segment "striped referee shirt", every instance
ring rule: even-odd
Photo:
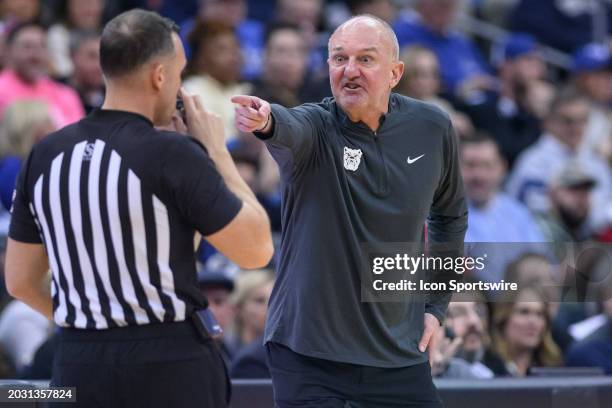
[[[44,244],[52,273],[51,289],[55,323],[64,327],[96,329],[184,320],[194,309],[207,307],[206,299],[196,286],[196,266],[194,250],[194,234],[210,235],[231,222],[241,208],[241,201],[229,191],[203,147],[192,138],[170,132],[156,130],[148,119],[135,113],[99,109],[79,122],[51,134],[35,146],[23,166],[16,186],[9,237],[17,241]]]

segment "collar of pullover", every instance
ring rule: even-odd
[[[353,122],[346,113],[335,100],[334,103],[334,108],[341,124],[343,128],[350,132],[352,134],[370,139],[375,135],[379,134],[385,123],[389,118],[397,109],[397,105],[398,103],[392,94],[389,99],[388,112],[380,116],[378,129],[374,131],[362,121],[357,122]]]

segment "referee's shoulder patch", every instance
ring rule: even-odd
[[[83,156],[83,161],[89,161],[91,160],[93,155],[95,143],[88,143],[87,144],[84,149]]]

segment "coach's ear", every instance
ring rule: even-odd
[[[393,89],[399,82],[404,72],[404,62],[400,60],[399,60],[393,64],[393,67],[391,71],[390,88],[391,89]]]

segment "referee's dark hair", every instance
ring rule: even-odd
[[[174,45],[172,39],[172,33],[179,33],[179,26],[171,20],[153,12],[140,9],[133,9],[119,15],[108,22],[102,33],[100,47],[100,63],[104,75],[109,78],[122,76],[132,72],[156,56],[168,54],[174,52]]]

